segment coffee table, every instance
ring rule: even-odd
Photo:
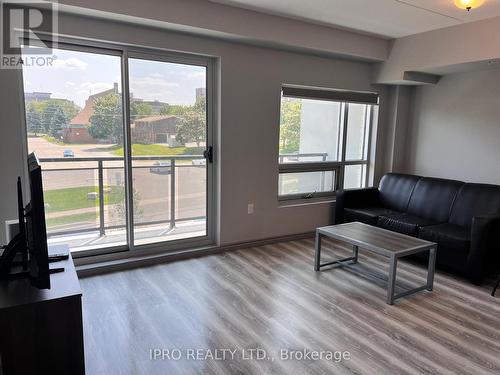
[[[437,247],[436,243],[431,242],[387,230],[358,222],[354,222],[343,224],[316,228],[315,264],[314,267],[315,271],[319,271],[323,267],[330,266],[334,267],[339,266],[347,266],[358,262],[358,257],[359,247],[365,251],[375,253],[383,256],[389,258],[389,272],[387,284],[387,304],[393,305],[396,299],[424,290],[432,291],[434,276]],[[429,251],[429,256],[426,285],[415,288],[396,294],[395,290],[397,266],[398,259],[409,255]],[[353,245],[353,255],[345,258],[339,259],[325,263],[321,263],[321,247],[322,237],[330,237]]]

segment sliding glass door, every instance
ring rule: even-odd
[[[55,64],[46,67],[23,66],[27,145],[28,152],[36,152],[42,163],[49,243],[67,243],[74,252],[83,255],[138,248],[144,245],[164,243],[164,248],[210,243],[213,237],[213,166],[211,162],[212,116],[212,67],[210,59],[174,54],[159,54],[155,51],[134,51],[96,46],[61,45],[54,50]]]
[[[207,146],[207,67],[192,64],[153,60],[142,58],[128,58],[128,79],[130,90],[130,108],[132,179],[133,232],[134,244],[139,245],[207,235],[207,159],[203,156]]]

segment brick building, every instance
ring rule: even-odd
[[[86,101],[84,108],[72,119],[70,120],[69,124],[63,127],[62,134],[64,142],[69,143],[91,143],[95,142],[94,138],[89,134],[88,128],[90,125],[90,118],[94,113],[94,109],[97,99],[110,94],[118,94],[118,85],[116,82],[113,88],[90,96]]]
[[[135,143],[151,144],[154,143],[163,143],[167,144],[171,147],[175,147],[179,145],[175,138],[177,133],[177,125],[180,120],[177,116],[169,115],[157,115],[153,116],[150,116],[135,120],[135,122],[131,125],[132,137]]]

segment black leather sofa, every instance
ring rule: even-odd
[[[500,186],[494,185],[467,183],[459,181],[391,173],[383,177],[378,188],[357,189],[340,191],[337,195],[335,214],[335,223],[358,221],[438,243],[437,266],[468,276],[474,284],[479,284],[492,267],[498,267],[500,260]]]

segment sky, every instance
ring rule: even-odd
[[[24,92],[52,92],[52,98],[60,98],[72,100],[82,108],[88,96],[114,87],[114,82],[118,82],[121,93],[121,70],[120,57],[106,55],[55,49],[54,54],[56,58],[51,66],[23,66]],[[195,89],[206,85],[206,71],[205,67],[144,60],[134,59],[129,59],[130,90],[134,97],[146,100],[157,100],[171,104],[193,104],[195,100]]]

